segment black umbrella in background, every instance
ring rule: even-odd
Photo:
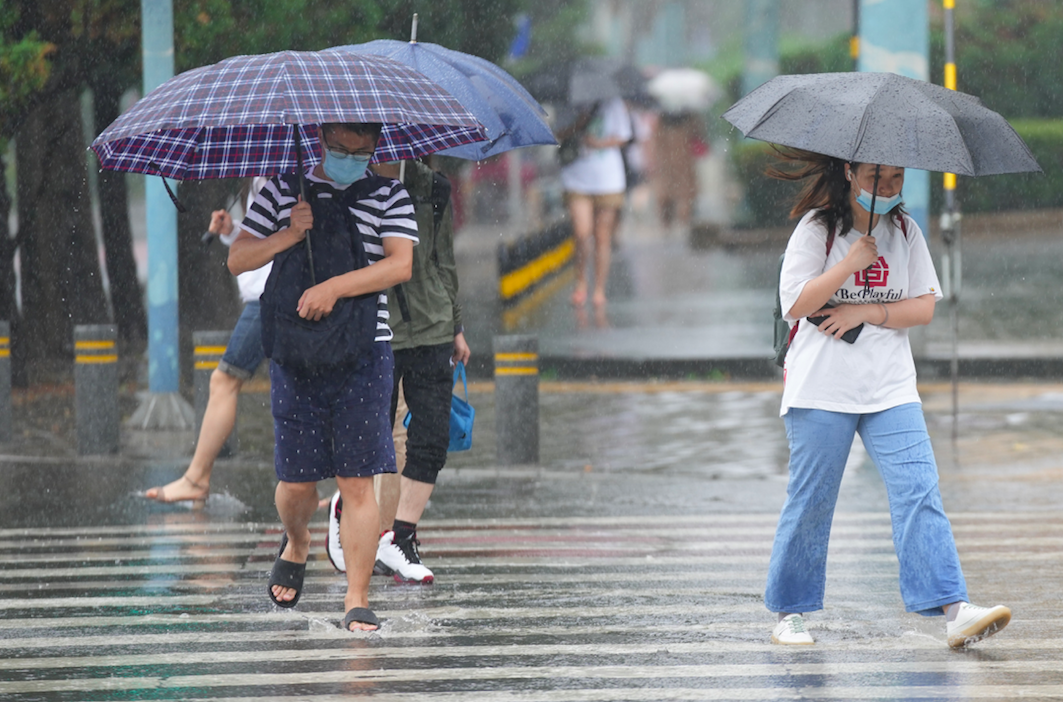
[[[587,106],[618,97],[636,100],[648,97],[645,79],[636,67],[619,59],[607,57],[584,57],[571,61],[548,66],[523,80],[522,84],[540,102],[581,106]]]

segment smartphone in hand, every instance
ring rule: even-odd
[[[859,336],[865,324],[861,323],[861,324],[845,332],[841,337],[842,340],[850,344],[853,344]],[[820,326],[827,318],[826,316],[817,316],[815,317],[808,317],[807,320],[816,326]],[[825,305],[824,308],[833,308],[835,305]]]

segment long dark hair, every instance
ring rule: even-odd
[[[776,179],[794,182],[808,180],[798,195],[790,212],[790,218],[798,218],[810,211],[816,210],[813,221],[822,222],[828,230],[843,236],[853,228],[853,216],[849,195],[851,185],[845,176],[845,160],[813,152],[772,145],[780,159],[779,163],[766,169],[765,174]],[[904,214],[903,206],[899,204],[888,213],[892,220]],[[850,166],[854,171],[861,164],[851,161]]]

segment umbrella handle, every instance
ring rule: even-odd
[[[876,164],[875,176],[874,177],[872,195],[869,216],[869,220],[867,236],[871,235],[873,227],[873,221],[875,214],[875,205],[877,197],[877,188],[880,177],[880,164]],[[870,276],[865,276],[865,294],[869,294],[870,290]],[[870,271],[874,264],[865,268],[865,271]]]
[[[293,128],[294,145],[296,156],[298,179],[300,190],[300,195],[303,202],[306,202],[306,189],[303,157],[300,138],[300,132],[299,125],[295,124]],[[310,268],[311,284],[316,286],[316,275],[314,267],[312,250],[310,238],[310,230],[307,229],[305,239],[308,261]]]

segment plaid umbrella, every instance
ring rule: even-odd
[[[104,169],[164,176],[180,180],[269,175],[296,171],[298,141],[313,155],[320,156],[316,125],[329,122],[380,122],[385,124],[374,160],[389,161],[407,159],[486,139],[482,125],[449,94],[414,69],[383,57],[335,52],[288,52],[236,57],[182,73],[163,83],[116,120],[90,145]]]

